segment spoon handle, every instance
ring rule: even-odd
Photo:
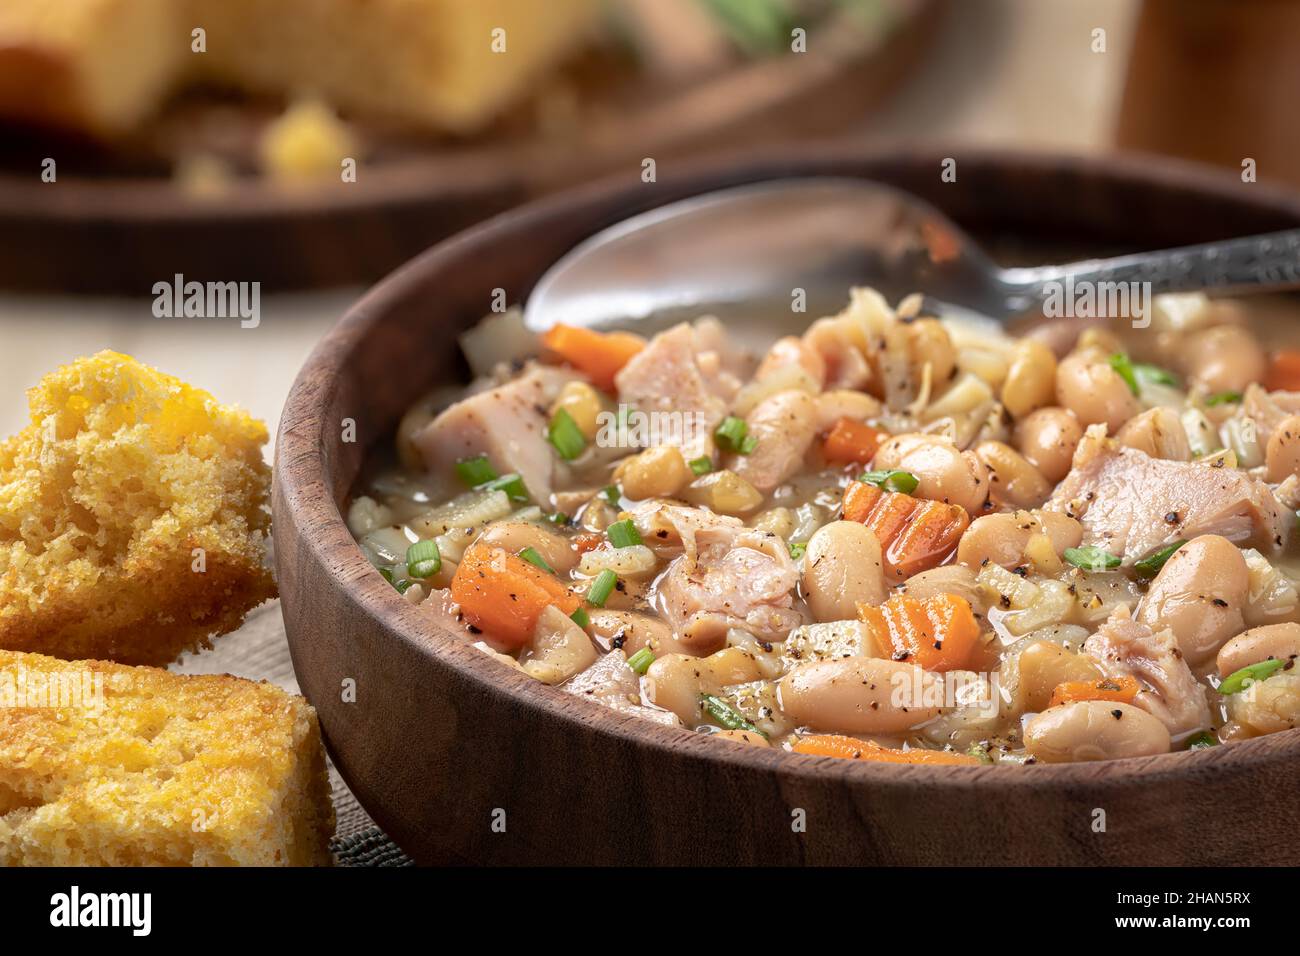
[[[1142,289],[1148,294],[1210,290],[1262,291],[1300,288],[1300,229],[1285,231],[1157,251],[1042,268],[1006,270],[1012,299],[1019,299],[1027,310],[1043,303],[1066,283],[1075,289],[1083,288],[1083,283],[1150,283]]]

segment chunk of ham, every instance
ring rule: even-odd
[[[1078,519],[1084,527],[1083,544],[1098,547],[1120,556],[1127,566],[1165,545],[1206,534],[1218,534],[1239,545],[1275,552],[1284,548],[1293,518],[1265,483],[1237,470],[1203,464],[1155,459],[1106,437],[1103,426],[1090,427],[1076,450],[1071,470],[1043,507]]]
[[[412,437],[412,442],[420,453],[427,468],[434,473],[449,473],[458,460],[485,454],[498,474],[518,473],[535,501],[547,502],[561,475],[563,464],[546,438],[549,408],[565,384],[577,378],[572,371],[536,365],[510,382],[472,395],[446,409]]]
[[[816,432],[817,404],[813,397],[802,391],[782,391],[761,402],[747,417],[747,435],[757,442],[751,454],[729,454],[724,460],[725,466],[749,482],[761,492],[769,492],[800,470]]]
[[[794,593],[800,578],[784,541],[776,535],[743,529],[726,538],[700,545],[694,557],[686,552],[674,559],[657,583],[657,601],[679,641],[701,654],[720,648],[730,627],[742,628],[761,640],[779,641],[805,621],[794,605]]]
[[[1280,391],[1269,392],[1259,384],[1251,383],[1245,390],[1241,408],[1243,415],[1255,421],[1258,438],[1261,446],[1266,445],[1275,430],[1288,418],[1300,413],[1300,392]]]
[[[658,722],[668,726],[680,726],[680,721],[676,715],[666,710],[644,706],[640,701],[640,676],[628,666],[623,651],[616,649],[600,657],[596,662],[561,686],[565,692],[591,700],[618,712]]]
[[[689,506],[668,504],[651,500],[637,505],[629,514],[645,544],[659,555],[683,553],[692,563],[696,561],[700,549],[711,544],[730,544],[746,528],[740,519]]]
[[[1167,629],[1156,632],[1146,625],[1133,620],[1126,605],[1120,605],[1097,631],[1084,642],[1083,651],[1096,660],[1108,677],[1134,677],[1141,688],[1133,702],[1164,723],[1175,742],[1189,735],[1210,728],[1211,718],[1204,685],[1198,682],[1185,661],[1172,631]]]
[[[615,378],[619,401],[643,412],[672,413],[693,416],[693,421],[673,430],[680,440],[674,442],[688,459],[713,454],[713,431],[727,414],[730,401],[740,387],[739,360],[727,344],[724,330],[717,321],[705,319],[692,324],[682,323],[657,335],[619,371]]]

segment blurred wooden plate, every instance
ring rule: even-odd
[[[946,0],[889,0],[892,19],[875,33],[812,32],[806,53],[754,61],[670,94],[643,89],[634,106],[619,102],[598,122],[582,125],[575,137],[498,142],[422,152],[361,166],[357,183],[327,182],[290,188],[251,178],[207,199],[185,192],[169,177],[71,177],[44,185],[34,159],[31,175],[0,174],[0,286],[6,289],[141,295],[177,273],[202,281],[261,281],[265,290],[333,287],[374,281],[427,246],[471,223],[558,188],[624,169],[630,181],[641,175],[642,159],[653,157],[659,169],[685,155],[822,136],[839,131],[846,121],[858,121],[883,99],[926,48]]]

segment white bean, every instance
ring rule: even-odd
[[[847,658],[797,665],[779,683],[780,702],[784,713],[800,724],[818,730],[852,733],[898,733],[931,719],[940,713],[943,699],[942,679],[912,664],[872,658]]]
[[[856,619],[858,602],[879,605],[887,596],[880,544],[875,534],[860,523],[840,520],[823,526],[810,539],[805,556],[803,580],[805,595],[816,620],[822,622]]]
[[[1169,732],[1160,720],[1136,706],[1112,701],[1088,700],[1053,707],[1034,716],[1025,722],[1024,739],[1026,749],[1031,756],[1044,762],[1061,762],[1102,760],[1167,753],[1172,746]]]

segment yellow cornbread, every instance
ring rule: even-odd
[[[227,676],[185,676],[151,668],[92,661],[67,662],[40,655],[0,651],[0,865],[328,865],[328,842],[334,826],[325,761],[315,710],[305,701],[274,686]]]
[[[211,395],[117,353],[105,351],[55,370],[29,391],[30,426],[0,445],[0,648],[44,653],[67,659],[106,659],[129,663],[166,664],[187,650],[210,646],[210,637],[238,627],[247,611],[275,595],[274,581],[265,561],[265,540],[270,518],[266,506],[270,472],[261,453],[268,436],[264,425],[236,408],[220,405]]]

